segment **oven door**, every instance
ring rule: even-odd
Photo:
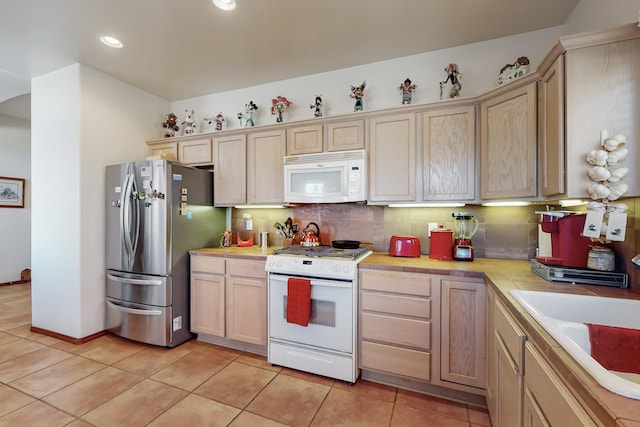
[[[321,279],[311,279],[311,312],[308,327],[286,322],[286,309],[288,282],[290,276],[271,273],[269,277],[269,338],[347,353],[353,353],[354,310],[353,305],[353,282]]]

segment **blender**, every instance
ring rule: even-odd
[[[473,216],[466,213],[451,213],[454,218],[454,233],[453,258],[460,261],[472,261],[474,258],[474,253],[471,239],[476,232],[479,224],[477,219]]]

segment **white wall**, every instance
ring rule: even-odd
[[[31,267],[31,203],[30,198],[31,176],[30,157],[31,153],[30,138],[30,121],[0,114],[0,176],[25,179],[25,208],[0,208],[0,283],[19,280],[23,269]]]
[[[168,108],[168,102],[87,67],[76,64],[32,80],[32,167],[33,173],[32,264],[33,268],[32,289],[32,322],[33,326],[76,338],[82,338],[104,329],[104,167],[109,164],[142,159],[146,156],[146,140],[155,130],[160,119]]]
[[[506,63],[513,63],[519,56],[527,56],[531,62],[531,70],[535,68],[562,34],[562,27],[553,27],[548,29],[432,52],[404,57],[318,74],[274,82],[252,87],[173,102],[170,109],[178,115],[179,121],[183,120],[185,109],[194,110],[198,124],[206,116],[210,117],[222,112],[231,128],[239,128],[236,115],[251,99],[260,107],[255,117],[257,126],[275,123],[275,117],[270,114],[271,99],[281,94],[294,103],[284,114],[284,122],[313,118],[313,110],[309,108],[317,93],[322,93],[326,110],[325,117],[353,112],[354,100],[349,97],[351,85],[356,86],[367,80],[364,101],[364,110],[375,110],[401,106],[401,95],[398,87],[408,76],[418,86],[412,101],[414,105],[438,100],[440,96],[439,82],[447,78],[444,68],[450,63],[457,63],[461,74],[460,81],[462,85],[461,97],[476,96],[493,88],[500,70]],[[163,134],[159,130],[154,134],[159,137]],[[446,89],[443,98],[449,96]]]
[[[578,4],[563,26],[563,34],[567,35],[590,31],[596,29],[603,29],[633,22],[638,22],[640,11],[640,0],[581,0]]]

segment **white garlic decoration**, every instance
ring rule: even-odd
[[[623,213],[629,208],[623,203],[611,203],[622,197],[628,191],[629,185],[622,181],[629,173],[629,169],[619,164],[626,159],[628,153],[626,136],[619,134],[609,138],[607,130],[602,130],[601,135],[601,149],[591,150],[586,157],[586,162],[592,166],[586,173],[594,183],[587,188],[587,192],[593,201],[586,203],[586,210],[604,213],[600,235],[605,236],[607,232],[609,214],[614,212]]]

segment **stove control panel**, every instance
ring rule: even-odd
[[[268,255],[266,265],[266,271],[271,272],[301,276],[308,276],[334,278],[338,279],[351,280],[355,278],[357,274],[357,265],[359,260],[365,258],[364,256],[357,260],[349,260],[342,258],[329,258],[315,257],[311,258],[303,256]]]

